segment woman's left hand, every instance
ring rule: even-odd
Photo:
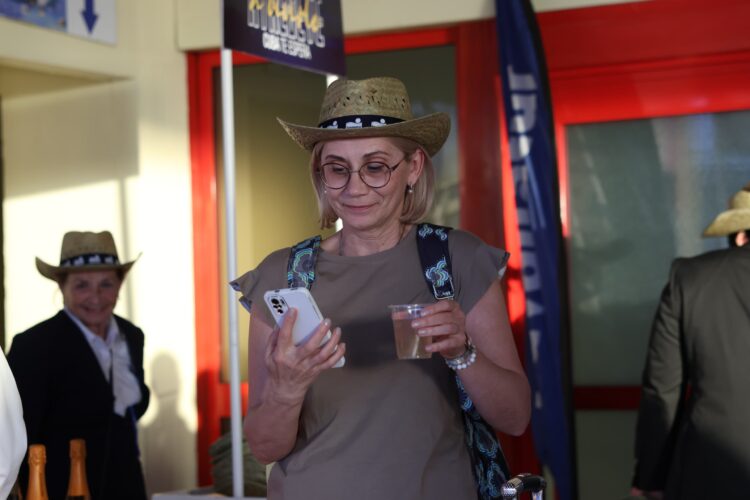
[[[437,352],[446,358],[454,358],[466,352],[466,344],[468,337],[466,330],[466,317],[458,303],[453,300],[445,299],[429,305],[423,311],[423,316],[413,321],[412,325],[420,336],[427,336],[432,337],[432,343],[426,347],[428,352]]]

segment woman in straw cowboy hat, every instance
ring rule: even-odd
[[[55,266],[36,258],[36,267],[41,274],[57,283],[63,295],[63,311],[14,337],[8,360],[17,381],[22,400],[29,444],[45,444],[47,452],[46,478],[50,500],[65,499],[69,470],[69,440],[76,438],[85,438],[87,450],[86,466],[89,485],[93,500],[146,499],[145,489],[137,445],[136,422],[146,411],[150,393],[144,382],[143,361],[144,334],[138,327],[113,313],[122,282],[134,262],[120,263],[112,234],[105,232],[67,232],[63,238],[59,265]],[[28,471],[22,468],[22,485]]]
[[[244,428],[252,451],[262,462],[279,462],[270,470],[269,499],[386,499],[476,499],[477,495],[458,402],[457,375],[483,416],[495,429],[518,436],[527,427],[530,411],[530,390],[512,339],[498,277],[506,253],[486,245],[471,234],[454,229],[448,237],[455,297],[437,302],[423,277],[417,246],[417,224],[426,214],[432,201],[434,174],[431,159],[445,142],[451,126],[448,116],[442,112],[414,119],[405,86],[395,78],[374,78],[360,81],[338,80],[327,88],[316,128],[279,121],[295,143],[311,152],[311,178],[319,202],[321,226],[327,228],[340,218],[344,228],[321,242],[313,270],[312,293],[326,319],[307,343],[295,347],[290,334],[296,315],[288,314],[280,330],[263,305],[263,292],[288,286],[289,247],[272,253],[259,266],[232,283],[251,307],[249,370],[250,400]],[[421,335],[431,337],[431,359],[397,360],[389,304],[430,303],[424,316],[414,322]],[[329,342],[319,347],[330,327],[333,333]],[[345,367],[331,370],[346,354]]]
[[[643,388],[636,433],[636,463],[632,493],[654,498],[689,500],[698,499],[747,499],[750,495],[750,401],[747,384],[750,379],[750,244],[750,183],[731,198],[730,209],[719,214],[704,232],[704,236],[729,238],[730,248],[706,253],[690,258],[679,258],[674,261],[653,323],[643,380]]]

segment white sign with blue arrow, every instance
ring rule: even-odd
[[[66,13],[66,31],[70,34],[114,45],[116,41],[116,0],[67,0]]]

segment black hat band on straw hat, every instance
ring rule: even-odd
[[[405,121],[399,118],[377,115],[350,115],[330,119],[320,123],[317,127],[325,129],[349,129],[373,127],[377,127],[399,123]]]
[[[72,257],[61,261],[60,263],[60,267],[74,267],[98,265],[113,265],[117,266],[120,265],[118,257],[116,255],[101,253],[92,253],[88,254],[84,254]]]

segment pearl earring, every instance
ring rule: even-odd
[[[408,185],[407,188],[407,194],[412,194],[414,191],[414,189],[412,185]]]

